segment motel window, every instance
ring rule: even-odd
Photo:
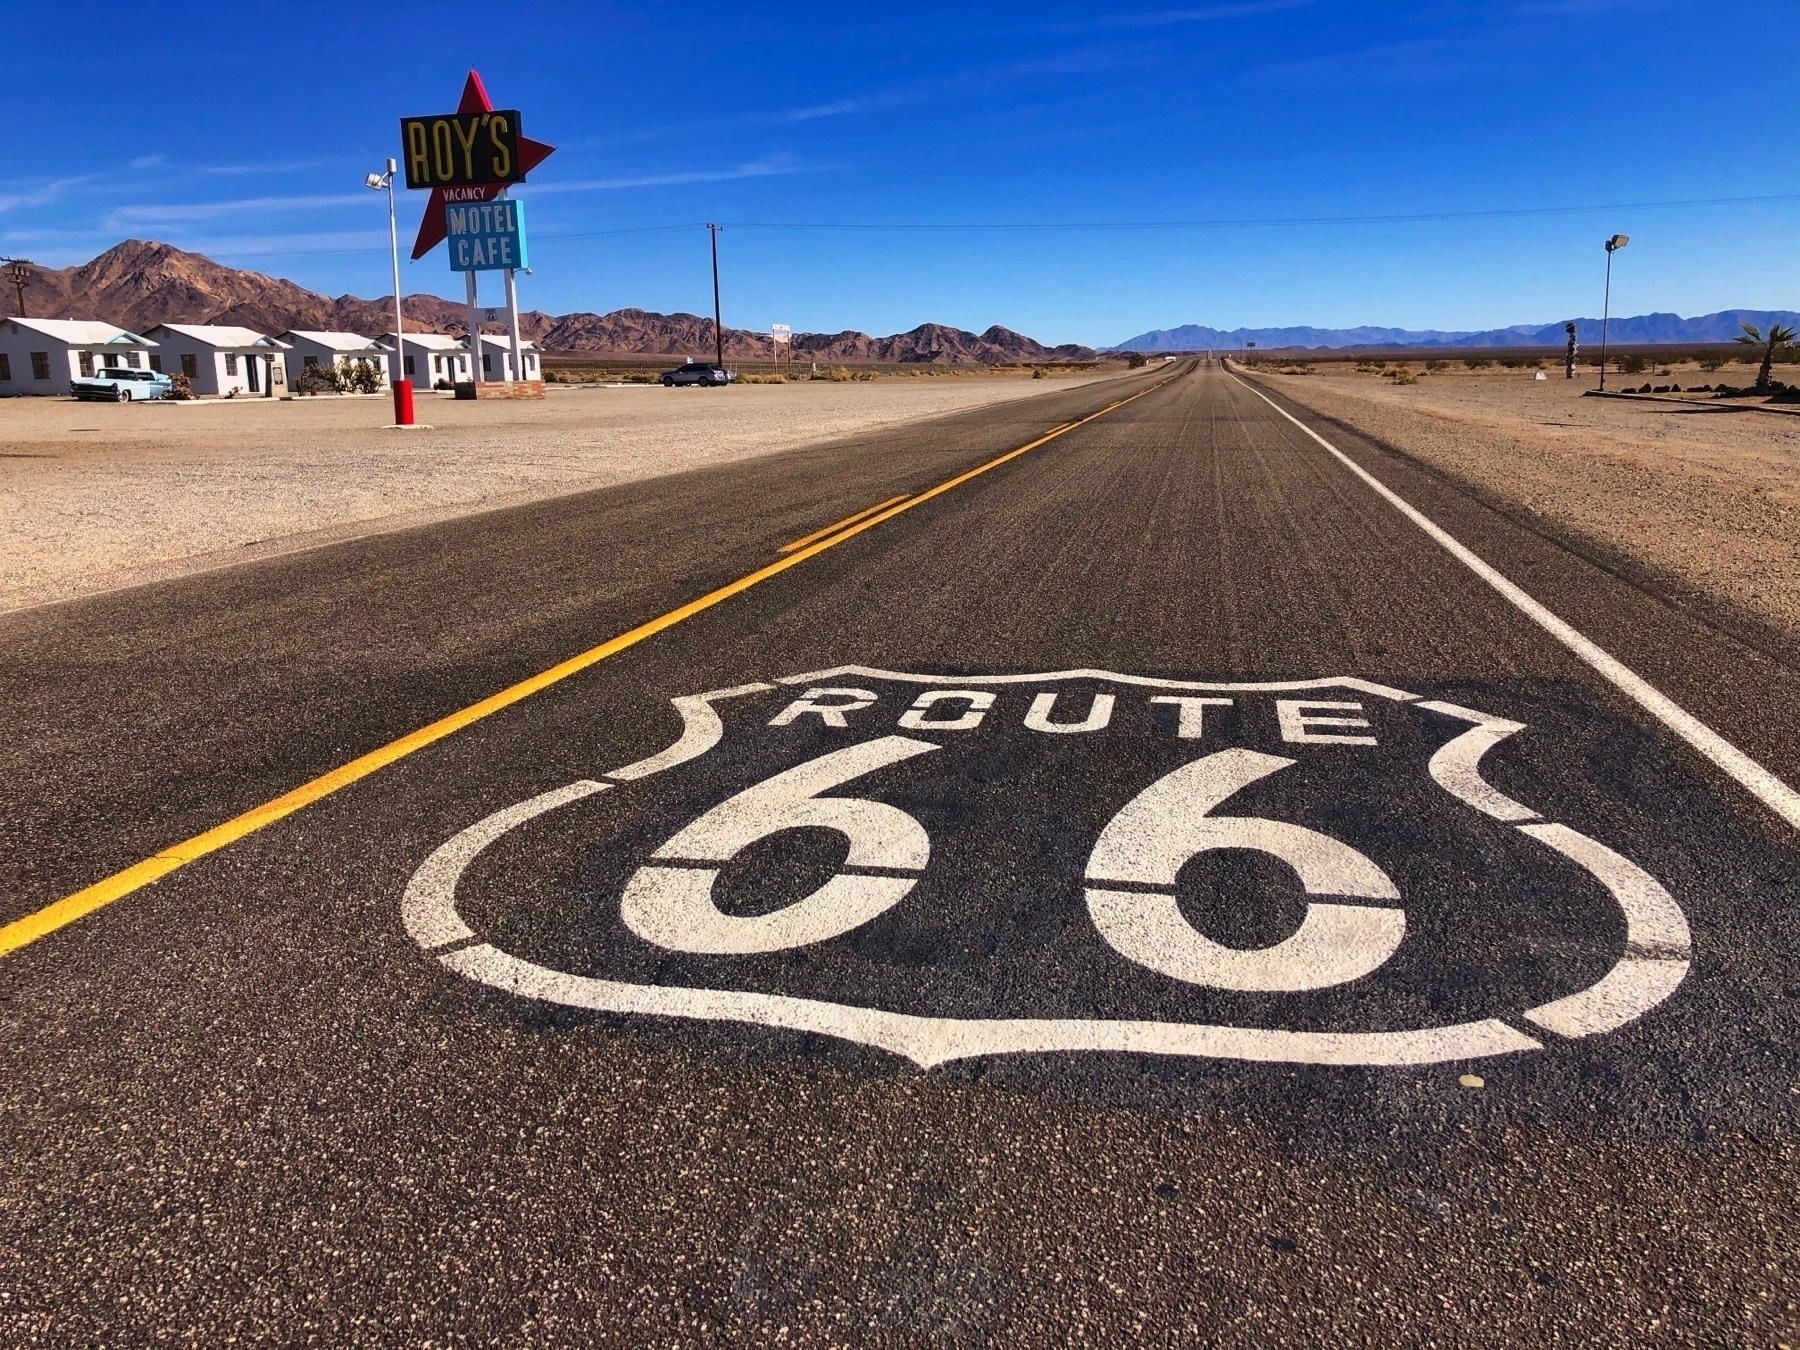
[[[78,354],[78,366],[80,376],[84,378],[92,377],[94,373],[94,358],[92,353],[84,351]]]
[[[8,354],[0,351],[0,381],[10,381],[12,378],[10,367],[10,360]]]
[[[408,377],[415,375],[415,359],[413,355],[409,354],[404,356],[403,363],[404,373]]]
[[[140,356],[138,352],[133,351],[125,354],[125,363],[129,368],[136,369],[140,367]]]
[[[149,357],[149,368],[153,371],[161,373],[162,369],[161,355],[152,353]]]
[[[50,380],[50,371],[49,354],[45,352],[31,352],[30,357],[34,380]]]
[[[234,377],[238,375],[238,356],[234,353],[226,353],[225,358],[225,372],[228,377]]]
[[[482,371],[491,373],[492,367],[491,354],[484,352],[482,355]]]
[[[306,367],[316,367],[318,363],[317,355],[306,355],[302,364]]]
[[[111,369],[120,367],[122,363],[122,359],[119,353],[114,352],[104,353],[102,359],[104,367]]]
[[[197,376],[198,371],[197,356],[193,353],[183,353],[180,358],[182,373],[191,380]]]

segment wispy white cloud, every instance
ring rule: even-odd
[[[271,196],[213,202],[160,204],[129,204],[114,208],[107,216],[108,224],[116,228],[127,228],[136,224],[152,225],[210,220],[248,212],[282,212],[367,203],[371,199],[365,194],[329,194],[323,195]]]
[[[227,164],[184,166],[184,171],[199,175],[216,176],[242,176],[299,172],[334,165],[350,165],[353,161],[348,158],[316,159],[275,163]]]
[[[5,212],[21,206],[39,206],[54,203],[62,197],[71,189],[90,181],[95,175],[78,175],[50,181],[0,194],[0,212]]]
[[[775,155],[747,162],[731,168],[569,181],[555,181],[530,185],[530,195],[588,191],[607,191],[684,185],[796,174],[817,171],[786,155]]]
[[[1076,22],[1039,26],[1036,31],[1060,34],[1072,34],[1095,31],[1145,29],[1246,18],[1309,6],[1314,0],[1242,0],[1242,2],[1134,13],[1110,14]]]
[[[142,170],[161,167],[167,164],[167,159],[165,155],[159,153],[139,157],[131,160],[128,167],[135,170]]]

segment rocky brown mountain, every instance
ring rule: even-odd
[[[274,334],[293,327],[378,334],[392,329],[392,299],[328,298],[283,279],[227,267],[206,257],[154,241],[125,240],[87,263],[64,270],[36,269],[26,293],[28,312],[38,317],[99,319],[139,332],[160,322],[232,324]],[[925,324],[906,333],[879,338],[853,331],[830,334],[795,333],[793,357],[810,361],[957,364],[1042,363],[1097,360],[1094,350],[1070,344],[1052,348],[997,325],[980,334],[936,324]],[[688,313],[661,314],[629,307],[603,315],[584,312],[555,316],[532,310],[521,314],[522,334],[550,353],[684,356],[709,354],[715,345],[712,320]],[[423,294],[404,297],[403,306],[409,329],[462,335],[467,325],[462,303]],[[727,358],[769,359],[774,348],[768,334],[726,328]]]

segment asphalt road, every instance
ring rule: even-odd
[[[1542,627],[1233,373],[1184,366],[714,471],[637,484],[7,617],[0,624],[0,923],[13,922],[784,557],[797,561],[195,859],[0,958],[0,1344],[924,1344],[939,1343],[1799,1344],[1800,870],[1793,827]],[[1774,775],[1800,782],[1800,662],[1749,646],[1347,429],[1316,424],[1332,444],[1467,548]],[[1135,392],[1139,396],[931,496],[929,491]],[[883,501],[891,506],[811,549],[781,546]]]

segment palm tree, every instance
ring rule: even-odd
[[[1772,365],[1778,351],[1793,344],[1796,337],[1796,330],[1772,322],[1766,337],[1755,324],[1741,324],[1743,332],[1735,338],[1736,343],[1764,347],[1763,358],[1754,388],[1759,392],[1766,392],[1770,386]]]

